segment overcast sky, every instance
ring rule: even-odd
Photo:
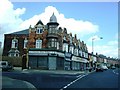
[[[74,37],[74,34],[77,34],[77,38],[83,41],[87,44],[88,50],[90,53],[92,50],[92,38],[95,38],[94,43],[94,52],[98,52],[99,54],[103,54],[107,56],[114,57],[118,57],[118,3],[116,2],[69,2],[11,2],[7,0],[1,0],[0,7],[0,13],[1,11],[0,18],[0,41],[3,41],[4,40],[3,35],[9,33],[18,31],[23,30],[27,28],[31,25],[33,26],[41,19],[44,24],[48,23],[49,21],[49,19],[53,12],[56,15],[58,23],[59,23],[62,28],[66,27],[69,34],[71,32],[73,35]],[[103,39],[99,39],[99,37],[103,37]]]

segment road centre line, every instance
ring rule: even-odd
[[[68,87],[73,84],[80,79],[88,75],[87,73],[86,75],[82,75],[82,77],[80,74],[78,78],[68,84],[59,90],[62,90]],[[80,76],[81,76],[81,77],[80,78]]]
[[[80,77],[82,75],[79,75],[75,77]]]

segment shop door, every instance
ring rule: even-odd
[[[48,64],[49,67],[49,70],[56,70],[56,57],[49,57],[49,63],[48,61],[49,66]]]
[[[32,68],[37,68],[37,57],[34,57],[30,56],[29,59],[29,67]]]

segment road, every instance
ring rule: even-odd
[[[82,78],[80,77],[74,82],[73,80],[74,83],[67,87],[68,88],[118,88],[118,71],[116,70],[106,70],[108,71],[100,72],[92,73],[88,75],[83,76]]]
[[[95,72],[88,74],[71,75],[65,74],[60,74],[44,73],[37,73],[21,72],[2,72],[2,76],[6,76],[14,79],[24,80],[29,82],[35,86],[37,88],[55,88],[59,90],[67,89],[72,88],[76,89],[81,88],[112,88],[110,89],[114,88],[118,88],[118,78],[119,74],[118,70],[110,70],[112,69],[102,72]]]

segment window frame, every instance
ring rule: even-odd
[[[42,34],[43,32],[43,28],[37,28],[36,30],[36,34]]]
[[[36,48],[40,48],[41,50],[42,46],[42,40],[41,39],[37,39],[36,42],[35,48],[36,46]]]

